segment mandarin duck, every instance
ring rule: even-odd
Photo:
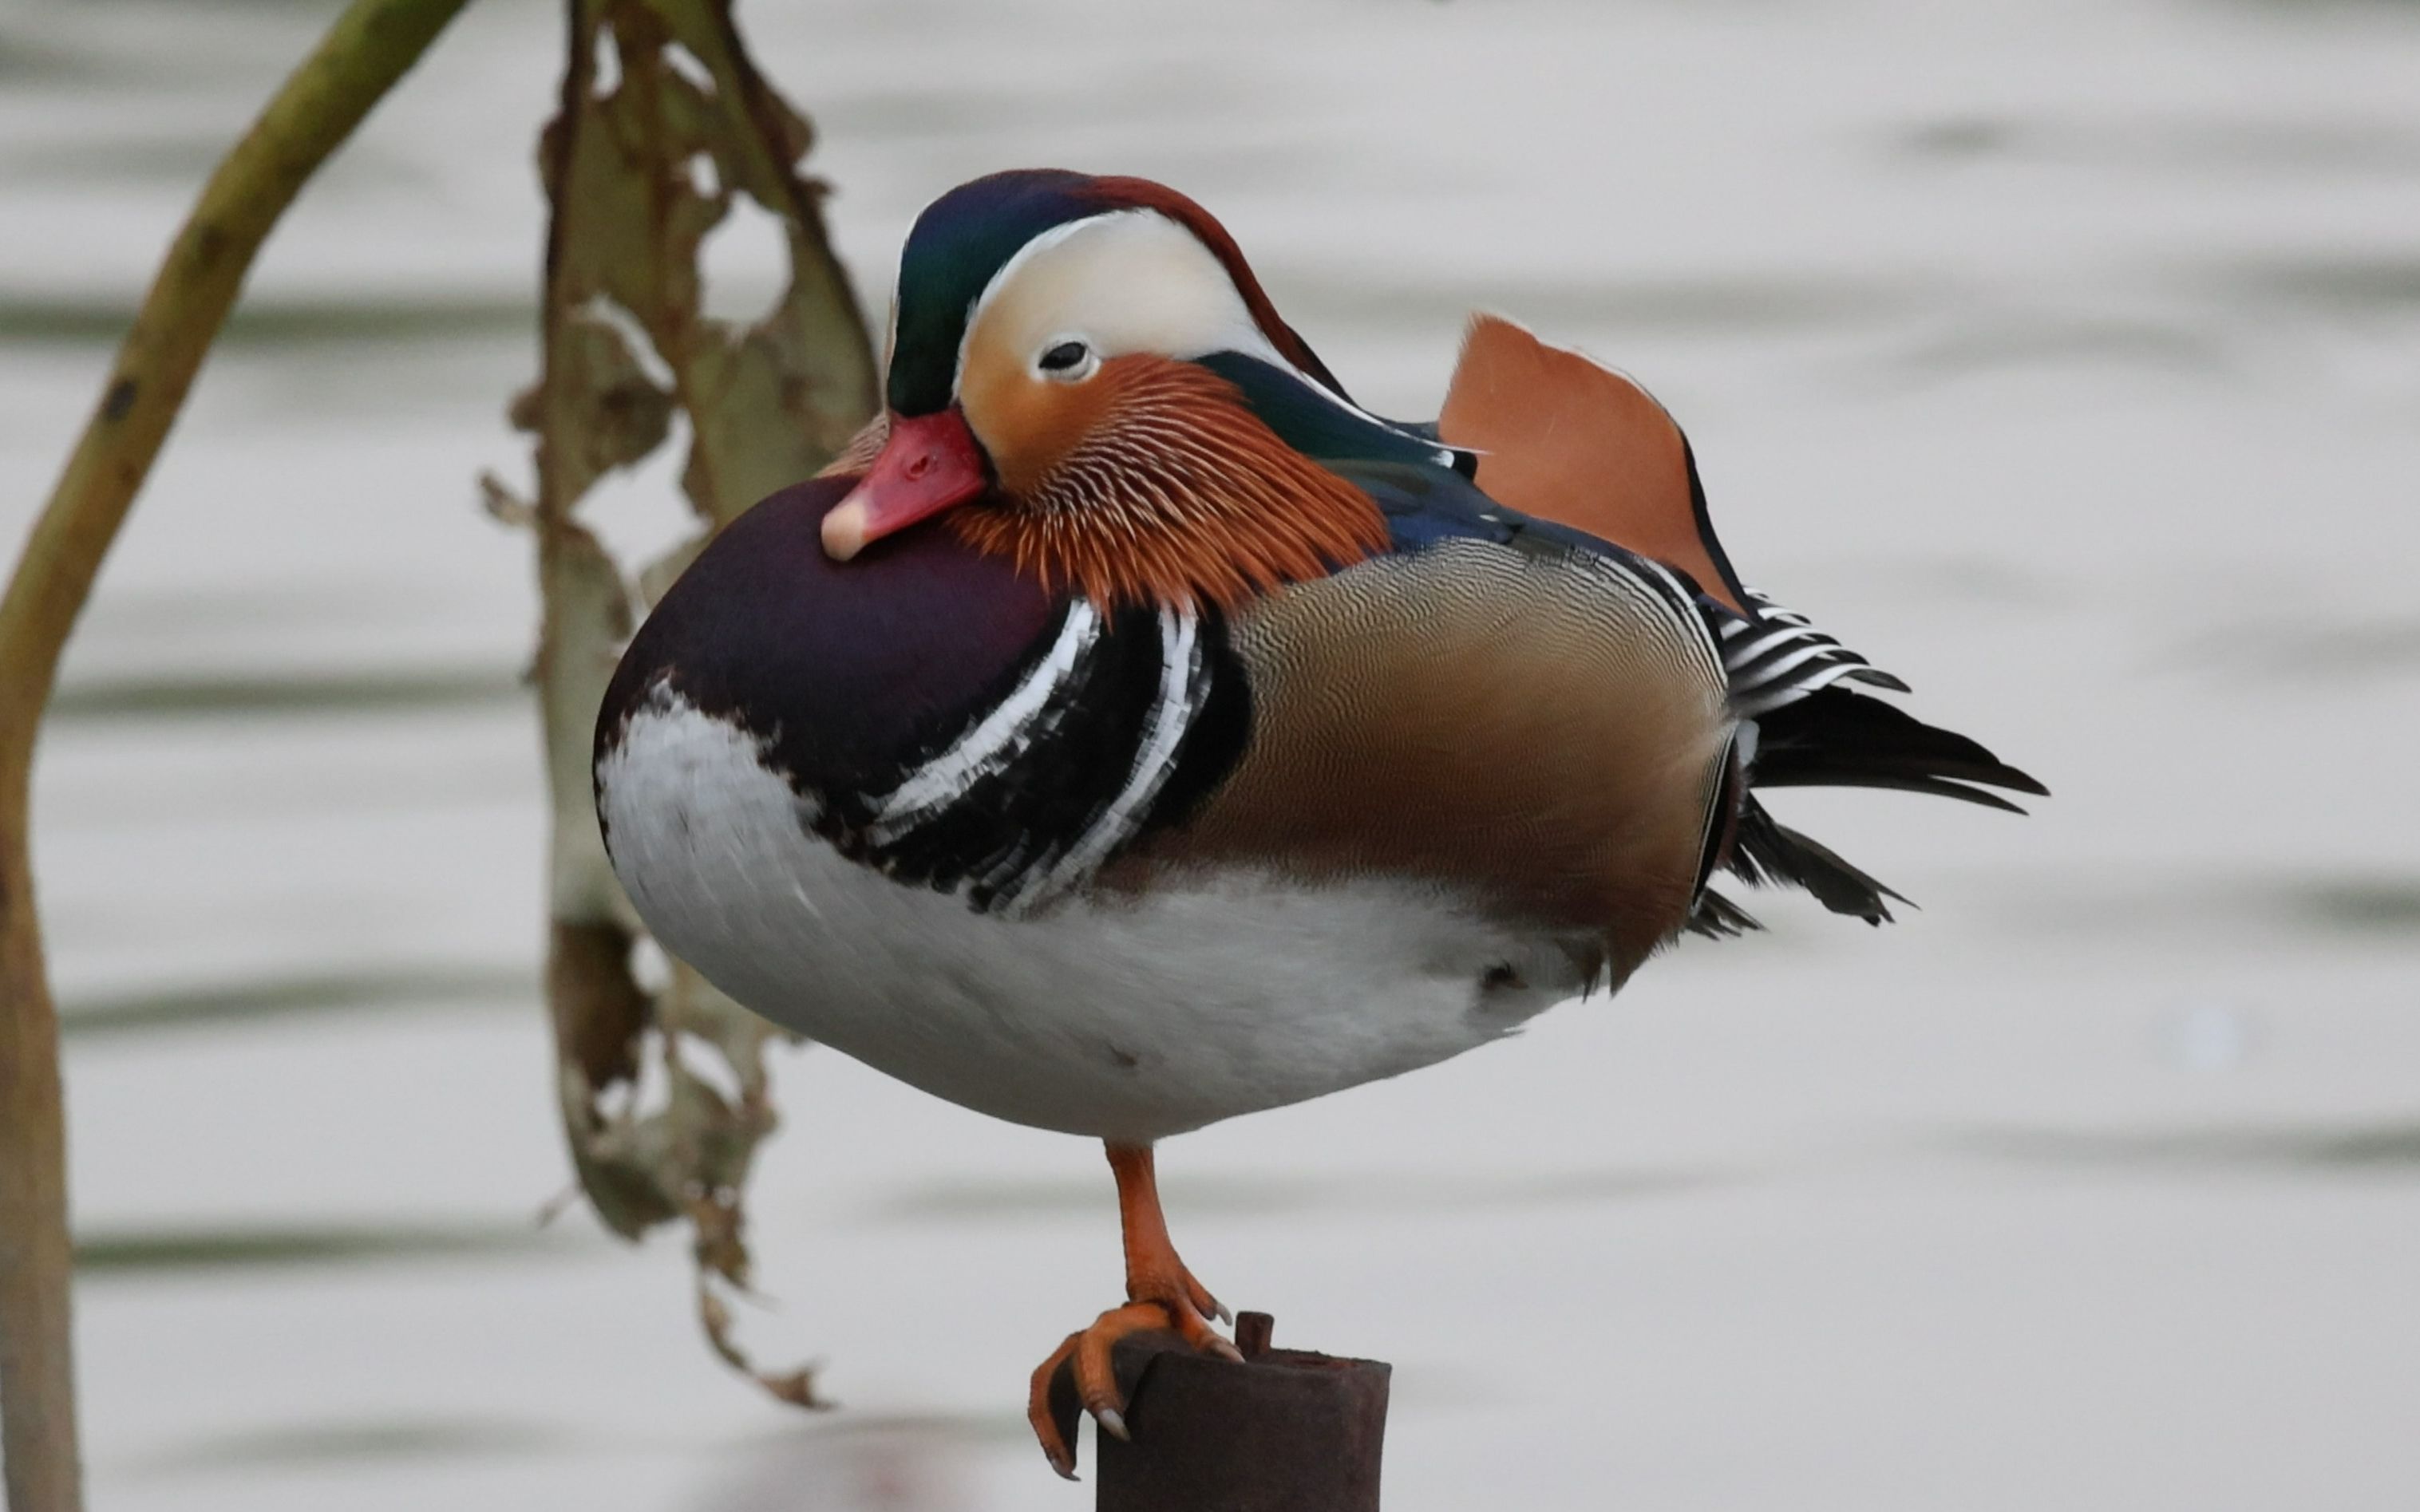
[[[1073,1474],[1073,1434],[1050,1411],[1059,1368],[1104,1430],[1125,1434],[1109,1346],[1146,1328],[1229,1356],[1221,1309],[1172,1247],[1154,1184],[1156,1141],[1429,1065],[1506,1036],[1556,1001],[1615,989],[1683,932],[1734,934],[1755,921],[1708,885],[1715,872],[1806,889],[1830,910],[1880,923],[1898,894],[1767,811],[1763,790],[1797,784],[1886,786],[2012,809],[1991,790],[2045,791],[1973,741],[1920,722],[1871,695],[1905,685],[1740,581],[1713,530],[1689,444],[1666,410],[1627,377],[1491,316],[1473,321],[1437,421],[1397,424],[1365,410],[1276,310],[1228,232],[1191,199],[1146,180],[1022,170],[963,184],[923,211],[902,251],[879,417],[827,474],[777,492],[725,528],[659,600],[628,646],[602,706],[596,743],[596,801],[616,874],[659,941],[739,1003],[926,1091],[1000,1119],[1104,1140],[1118,1187],[1127,1299],[1067,1339],[1032,1378],[1029,1415],[1054,1467]]]

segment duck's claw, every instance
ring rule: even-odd
[[[1125,1441],[1129,1435],[1125,1416],[1128,1401],[1116,1378],[1112,1353],[1119,1341],[1140,1333],[1170,1333],[1189,1348],[1241,1363],[1243,1356],[1231,1342],[1218,1334],[1191,1295],[1208,1296],[1187,1276],[1184,1296],[1132,1302],[1104,1313],[1089,1327],[1070,1335],[1032,1375],[1028,1418],[1052,1468],[1064,1478],[1076,1480],[1075,1449],[1079,1413],[1090,1412],[1104,1432]]]
[[[1072,1370],[1067,1368],[1082,1335],[1072,1335],[1032,1373],[1029,1397],[1029,1421],[1052,1469],[1064,1479],[1076,1481],[1075,1446],[1081,1406]]]
[[[1184,1278],[1187,1298],[1195,1311],[1202,1317],[1222,1325],[1233,1326],[1233,1314],[1187,1272]]]

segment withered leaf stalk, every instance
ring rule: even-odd
[[[775,1031],[674,961],[651,982],[637,971],[644,933],[611,873],[593,810],[592,724],[637,607],[659,594],[715,529],[775,488],[814,474],[875,411],[876,366],[861,313],[824,234],[820,184],[799,171],[812,131],[752,68],[725,0],[574,0],[560,108],[540,144],[540,166],[552,212],[547,250],[542,377],[511,411],[535,440],[535,492],[525,504],[492,477],[485,486],[500,517],[526,519],[535,534],[543,615],[535,664],[552,807],[548,992],[557,1041],[561,1111],[582,1187],[605,1224],[629,1239],[675,1219],[689,1224],[696,1257],[699,1314],[715,1351],[786,1401],[816,1405],[810,1372],[759,1372],[733,1340],[723,1289],[749,1284],[743,1195],[755,1150],[775,1125],[763,1053]],[[637,567],[617,563],[578,516],[582,500],[601,478],[669,443],[680,428],[689,442],[681,485],[699,524],[666,559]],[[700,250],[742,197],[775,217],[785,237],[790,276],[771,309],[751,325],[704,315]]]

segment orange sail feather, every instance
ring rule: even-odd
[[[1701,590],[1741,613],[1752,613],[1702,511],[1684,436],[1667,411],[1636,381],[1575,351],[1550,346],[1509,320],[1481,313],[1472,317],[1438,424],[1443,441],[1480,453],[1476,482],[1491,497],[1513,510],[1577,529],[1687,573]]]

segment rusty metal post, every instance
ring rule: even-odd
[[[1236,1319],[1235,1341],[1248,1359],[1243,1365],[1192,1352],[1167,1336],[1140,1335],[1120,1343],[1113,1358],[1126,1397],[1130,1443],[1096,1434],[1097,1512],[1379,1512],[1382,1447],[1391,1367],[1388,1364],[1270,1348],[1272,1322],[1267,1314],[1247,1313]]]

